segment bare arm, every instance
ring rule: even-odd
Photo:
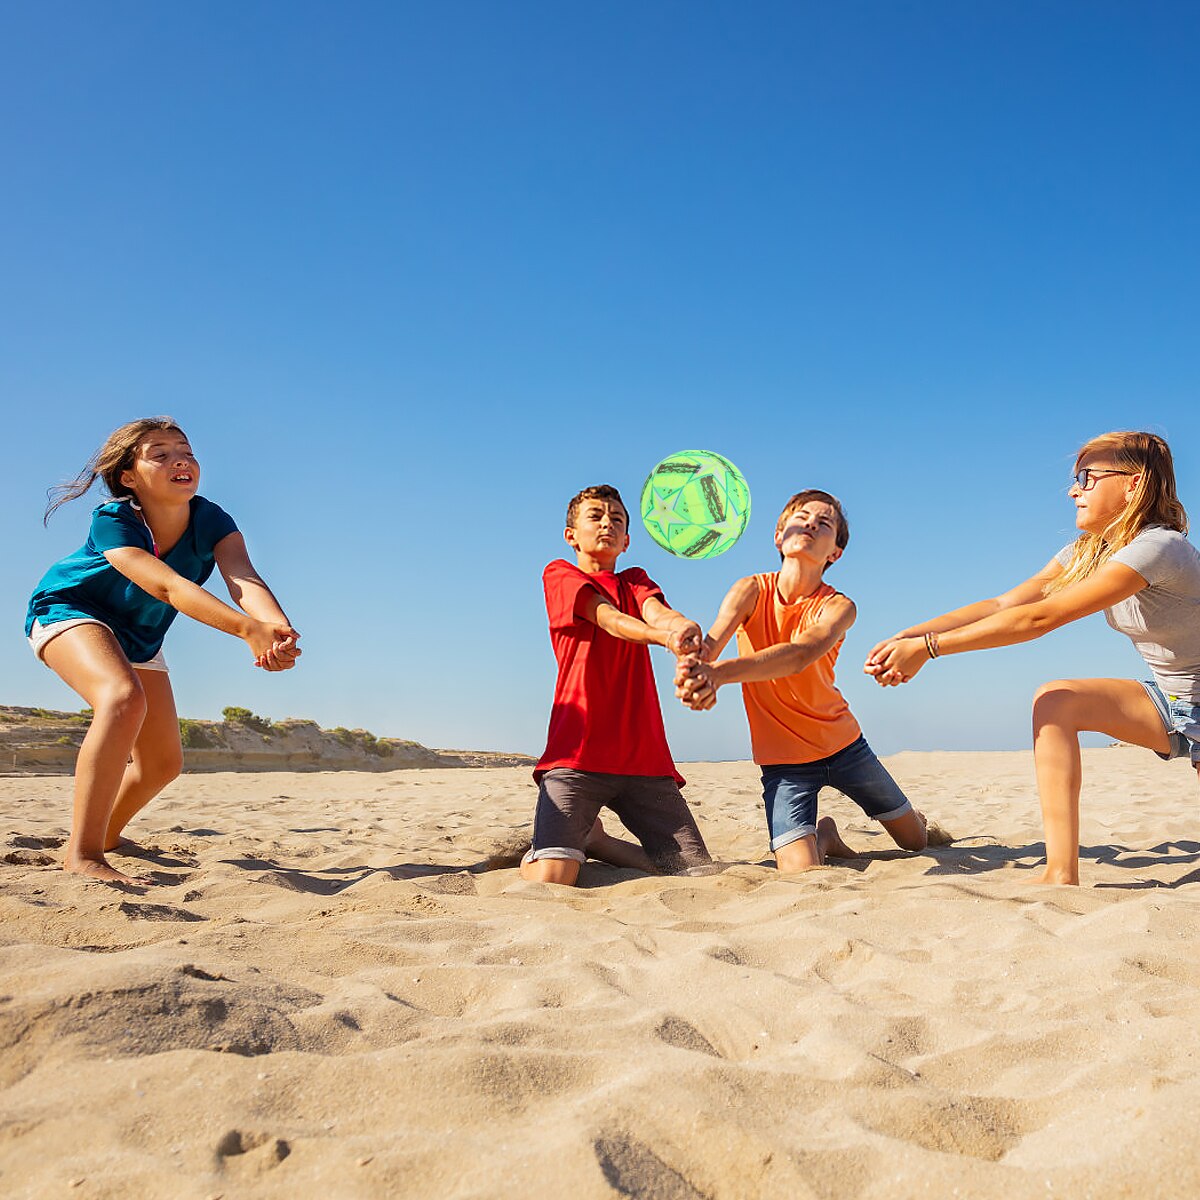
[[[836,645],[855,622],[856,606],[846,597],[839,594],[829,599],[822,610],[819,620],[787,642],[746,655],[710,664],[708,669],[716,687],[731,683],[762,681],[786,677],[800,673]]]
[[[669,636],[665,646],[677,655],[698,653],[702,643],[702,631],[697,623],[667,605],[655,596],[650,596],[642,603],[642,614],[646,622],[654,628],[666,631]]]
[[[105,557],[113,567],[150,595],[197,621],[246,641],[257,659],[268,653],[275,642],[295,634],[286,621],[272,622],[236,610],[193,582],[184,578],[166,564],[145,550],[127,546],[105,551]]]
[[[298,635],[274,595],[251,563],[243,536],[240,532],[234,532],[222,539],[214,548],[214,557],[234,602],[248,614],[265,622],[291,631],[287,637],[275,640],[270,651],[256,659],[256,664],[270,671],[291,669],[302,652],[297,644]]]
[[[222,539],[213,550],[216,563],[225,581],[232,599],[244,612],[260,620],[274,624],[291,625],[275,597],[251,563],[241,532],[233,532]]]
[[[990,613],[970,623],[938,633],[938,655],[1007,646],[1033,640],[1053,630],[1126,600],[1147,586],[1147,581],[1136,571],[1122,564],[1109,562],[1089,576],[1052,595]],[[871,673],[885,683],[908,681],[929,657],[923,636],[900,636],[884,644],[869,663]]]
[[[877,643],[868,654],[864,666],[864,672],[878,677],[883,673],[882,656],[886,649],[902,638],[922,637],[927,633],[941,633],[969,625],[1005,610],[1035,602],[1043,597],[1046,585],[1063,571],[1057,560],[1053,559],[1033,576],[1000,595],[964,606],[927,621],[914,624]]]
[[[755,577],[751,576],[739,580],[729,589],[705,638],[700,656],[705,663],[715,661],[736,631],[753,612],[760,593],[760,585]]]
[[[663,615],[681,616],[652,598],[645,603],[644,610],[655,603],[663,612],[659,613],[651,609],[652,615],[660,617],[664,624],[658,625],[622,612],[596,590],[590,588],[581,594],[576,609],[577,614],[613,636],[636,644],[665,646],[673,649],[681,644],[684,634]],[[699,628],[691,622],[686,623],[695,629],[695,642],[699,643]]]
[[[682,660],[676,674],[676,694],[692,708],[703,709],[715,705],[717,689],[730,683],[744,683],[783,678],[800,673],[836,645],[854,623],[857,614],[853,602],[840,594],[829,598],[817,622],[797,634],[789,641],[745,656],[708,663],[692,660]]]
[[[1003,610],[1032,603],[1043,597],[1045,586],[1062,572],[1062,566],[1053,558],[1049,563],[1033,576],[994,598],[986,599],[958,608],[933,619],[913,625],[899,632],[895,637],[909,637],[930,632],[943,632],[971,624]]]

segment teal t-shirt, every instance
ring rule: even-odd
[[[82,548],[53,565],[39,583],[29,603],[25,629],[28,637],[35,619],[43,626],[67,620],[91,617],[109,627],[131,663],[150,661],[160,651],[166,632],[177,615],[177,609],[153,597],[111,566],[103,553],[122,547],[134,547],[155,553],[151,532],[128,500],[105,503],[94,510],[88,540]],[[238,528],[232,518],[215,504],[197,495],[190,502],[191,514],[186,532],[162,560],[182,577],[203,585],[214,569],[214,546]]]

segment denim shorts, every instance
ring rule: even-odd
[[[772,851],[816,833],[818,795],[822,787],[829,786],[841,792],[858,805],[868,817],[882,821],[898,818],[911,810],[911,803],[863,738],[861,734],[852,744],[832,756],[806,764],[767,765],[762,767],[763,795]]]
[[[1142,681],[1142,685],[1158,710],[1169,738],[1171,750],[1158,756],[1166,760],[1188,756],[1194,765],[1200,764],[1200,703],[1164,694],[1155,681]]]

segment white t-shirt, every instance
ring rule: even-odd
[[[1125,601],[1104,610],[1109,626],[1129,637],[1150,668],[1158,685],[1166,695],[1200,702],[1200,554],[1182,533],[1160,526],[1150,526],[1107,560],[1133,568],[1149,585]],[[1064,567],[1070,563],[1073,543],[1059,552],[1056,558]]]

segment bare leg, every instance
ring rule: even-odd
[[[653,863],[639,844],[618,839],[610,835],[604,830],[601,819],[597,817],[585,843],[585,851],[589,857],[620,867],[633,868],[651,874],[658,873]]]
[[[131,818],[181,773],[182,767],[182,751],[176,707],[168,673],[158,671],[135,671],[143,689],[147,704],[146,715],[132,750],[132,760],[127,763],[109,820],[104,847],[105,851],[114,850],[121,840],[121,833]]]
[[[774,851],[777,868],[781,873],[788,873],[804,871],[823,864],[823,860],[816,835],[810,835],[788,843]]]
[[[844,842],[832,817],[825,816],[819,819],[817,826],[817,846],[820,863],[825,863],[830,857],[839,858],[854,858],[858,857],[855,851]]]
[[[880,822],[896,844],[903,849],[916,852],[923,851],[928,846],[927,820],[919,810],[913,808],[896,818]]]
[[[1141,685],[1124,679],[1057,680],[1040,687],[1033,704],[1034,757],[1044,826],[1047,864],[1040,883],[1079,884],[1079,802],[1082,772],[1078,734],[1082,731],[1098,732],[1163,753],[1169,751],[1169,741],[1159,713]]]
[[[146,701],[142,686],[110,630],[98,625],[83,625],[66,631],[48,643],[43,653],[44,661],[93,708],[93,720],[78,753],[75,772],[72,829],[65,851],[64,870],[108,882],[143,883],[109,866],[104,855],[108,826],[116,796],[146,712]]]
[[[827,816],[819,819],[816,833],[784,845],[774,852],[778,870],[783,873],[804,871],[816,866],[824,865],[829,858],[856,858],[856,852],[843,841],[833,818]]]
[[[580,870],[580,864],[574,860],[549,858],[520,863],[520,874],[522,878],[531,881],[553,883],[572,886],[576,883]]]

